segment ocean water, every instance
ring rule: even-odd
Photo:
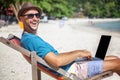
[[[118,32],[120,33],[120,21],[112,21],[110,22],[105,22],[95,23],[94,26],[95,27],[101,28],[102,29],[111,31]]]

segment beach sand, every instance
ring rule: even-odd
[[[100,39],[101,35],[112,35],[111,44],[110,42],[109,48],[107,52],[107,55],[115,55],[120,57],[120,33],[112,32],[103,30],[96,28],[88,26],[90,25],[94,25],[88,22],[92,20],[86,19],[69,19],[69,20],[64,22],[64,26],[63,23],[61,26],[60,21],[50,21],[47,23],[40,23],[38,30],[38,35],[48,42],[56,48],[59,52],[63,52],[70,51],[78,49],[86,49],[90,51],[91,51],[92,55],[94,56]],[[20,53],[8,47],[1,43],[0,44],[0,80],[32,80],[31,70],[31,66],[23,57]],[[10,34],[13,34],[19,37],[21,37],[22,29],[19,28],[18,24],[13,24],[15,25],[10,25],[7,27],[2,27],[0,30],[0,36],[7,37],[9,33]],[[120,80],[119,76],[118,76],[115,72],[114,75],[108,78],[104,79],[105,80]],[[55,80],[55,79],[43,73],[42,74],[42,80]],[[94,22],[105,21],[109,21],[107,20],[95,20],[95,19],[91,21]],[[112,22],[113,20],[112,18],[112,20],[110,19]],[[85,25],[86,24],[88,25]]]

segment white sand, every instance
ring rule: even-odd
[[[64,26],[60,26],[59,21],[51,21],[48,23],[40,23],[38,31],[38,35],[42,37],[43,38],[51,44],[60,52],[71,51],[71,50],[80,49],[86,49],[92,52],[93,57],[95,53],[99,42],[100,36],[103,34],[107,34],[112,35],[112,39],[108,50],[107,55],[115,55],[120,57],[120,33],[118,33],[106,31],[99,29],[92,28],[88,26],[89,20],[90,19],[71,19],[68,21],[66,21]],[[31,65],[28,63],[27,62],[20,53],[8,47],[1,43],[0,44],[0,80],[32,80],[31,71]],[[22,30],[17,26],[19,25],[9,25],[8,27],[4,27],[0,29],[0,36],[7,37],[7,35],[11,33],[21,37]],[[119,76],[116,74],[114,74],[114,76],[104,79],[105,80],[120,80]],[[47,75],[43,73],[42,74],[42,80],[54,80],[54,79]],[[101,20],[92,19],[93,22],[98,21],[96,22],[103,21],[103,19]],[[104,22],[112,19],[105,20],[104,18]],[[86,23],[87,25],[85,25]],[[91,25],[90,23],[89,25]],[[113,18],[112,20],[113,21]]]

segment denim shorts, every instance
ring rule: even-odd
[[[95,75],[99,74],[103,72],[103,60],[97,59],[99,60],[94,60],[93,58],[93,60],[88,62],[88,77],[91,77]]]

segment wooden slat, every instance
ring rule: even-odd
[[[108,71],[101,73],[97,75],[87,79],[85,80],[101,80],[102,79],[113,75],[113,72],[111,71]]]
[[[32,80],[38,80],[37,69],[37,63],[36,56],[36,52],[31,52],[31,59],[32,71]]]
[[[38,80],[41,80],[41,70],[37,69],[37,72]]]

